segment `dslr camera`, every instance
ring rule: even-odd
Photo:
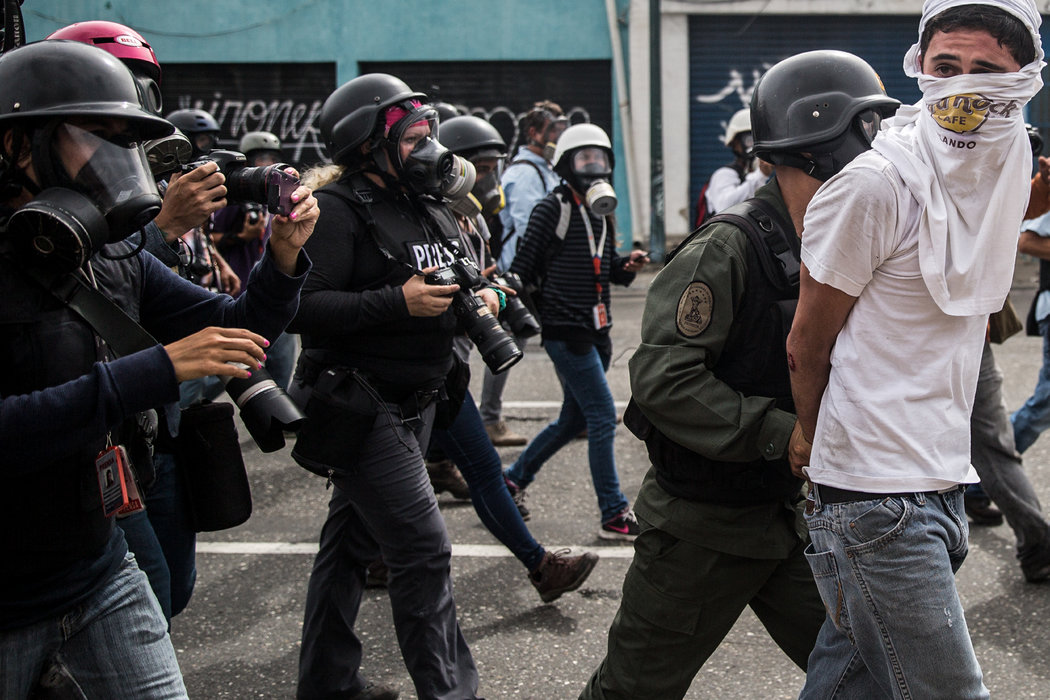
[[[523,358],[523,353],[482,300],[469,291],[486,285],[486,281],[477,269],[468,259],[460,258],[449,265],[426,275],[424,279],[427,285],[445,286],[460,285],[460,290],[453,295],[451,306],[457,317],[463,325],[470,339],[478,349],[486,364],[495,375],[505,371]]]
[[[499,285],[513,289],[518,295],[507,295],[505,309],[501,315],[501,319],[514,335],[523,338],[531,338],[541,333],[541,326],[519,295],[524,293],[520,279],[509,274],[505,276],[495,276],[494,281]]]
[[[246,157],[241,153],[225,150],[213,150],[209,154],[182,166],[182,172],[189,172],[208,162],[215,162],[226,179],[227,198],[230,203],[256,203],[264,205],[271,214],[286,216],[291,212],[294,204],[291,200],[292,195],[299,185],[300,179],[285,172],[288,165],[283,163],[255,167],[247,165]]]

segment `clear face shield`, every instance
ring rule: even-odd
[[[14,238],[15,247],[28,258],[58,269],[71,270],[81,266],[105,244],[118,242],[140,229],[159,213],[162,201],[152,176],[142,146],[122,131],[125,125],[122,120],[103,119],[78,125],[61,121],[33,136],[33,162],[37,180],[42,189],[32,200],[14,212],[8,221],[8,231]]]
[[[56,127],[52,142],[53,155],[69,178],[73,189],[82,193],[101,210],[109,226],[109,242],[119,241],[138,230],[155,217],[159,211],[161,200],[144,151],[140,144],[124,134],[108,134],[99,130],[89,130],[64,122]]]

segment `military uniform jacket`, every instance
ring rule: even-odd
[[[795,421],[784,349],[785,334],[771,300],[777,296],[763,278],[756,252],[745,232],[731,223],[714,223],[685,244],[674,259],[657,275],[648,293],[639,348],[629,364],[634,400],[651,423],[665,436],[706,463],[724,466],[725,482],[732,478],[735,465],[751,465],[765,483],[759,486],[772,494],[795,490],[784,453]],[[759,190],[758,197],[774,206],[785,221],[790,221],[775,182]],[[703,494],[698,500],[721,500],[717,494]],[[783,296],[798,297],[795,289]],[[731,487],[743,490],[747,485],[735,484]]]

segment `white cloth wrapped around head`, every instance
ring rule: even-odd
[[[1043,52],[1038,31],[1041,19],[1033,0],[926,0],[919,29],[920,39],[928,22],[945,10],[964,5],[984,5],[999,8],[1018,18],[1031,31],[1037,58],[1016,72],[969,74],[941,77],[922,74],[919,42],[909,48],[904,61],[905,73],[917,78],[924,97],[915,105],[902,107],[875,139],[872,146],[894,164],[910,191],[924,209],[919,226],[920,267],[931,296],[945,313],[958,316],[981,315],[1000,310],[1011,287],[1018,229],[1029,198],[1032,153],[1024,124],[1023,107],[1042,87]]]

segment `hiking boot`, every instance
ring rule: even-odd
[[[369,682],[362,691],[350,698],[350,700],[398,700],[400,696],[400,692],[391,686],[379,685]]]
[[[531,516],[529,509],[525,505],[526,493],[526,489],[517,485],[507,477],[504,476],[505,483],[509,491],[523,521],[528,521]]]
[[[964,505],[965,511],[975,525],[982,526],[996,526],[1001,525],[1004,521],[1003,515],[999,508],[992,503],[991,499],[986,496],[971,496],[967,493],[964,493]]]
[[[544,603],[549,603],[560,597],[563,593],[575,590],[585,581],[598,561],[598,555],[588,552],[575,556],[569,556],[570,549],[562,549],[555,552],[547,551],[538,567],[528,574],[529,580],[536,589]]]
[[[447,490],[455,499],[470,500],[469,487],[459,470],[449,458],[438,461],[426,462],[426,467],[435,495]]]
[[[1050,579],[1050,543],[1045,542],[1036,548],[1029,551],[1023,555],[1019,554],[1021,568],[1026,580],[1031,583],[1039,583]]]
[[[602,524],[598,534],[601,539],[618,540],[633,542],[637,537],[640,531],[640,527],[633,510],[627,508],[614,518]]]
[[[380,558],[368,565],[366,569],[365,588],[383,588],[387,586],[389,570],[382,558]]]
[[[513,446],[523,446],[527,444],[527,438],[510,430],[505,421],[501,420],[494,423],[486,424],[485,429],[493,445],[498,447]]]

